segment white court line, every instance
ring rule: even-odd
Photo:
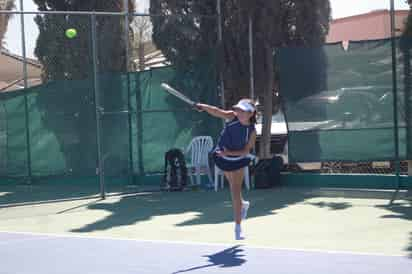
[[[45,237],[30,238],[22,239],[8,240],[4,241],[0,241],[0,246],[4,246],[14,244],[24,242],[22,243],[29,241],[36,241],[43,240],[47,239],[47,237],[43,235]]]
[[[246,244],[241,241],[229,243],[219,243],[197,242],[174,241],[170,240],[152,240],[133,238],[135,239],[120,238],[104,236],[91,236],[73,235],[59,234],[47,233],[25,232],[20,232],[4,231],[0,230],[0,233],[9,234],[18,234],[36,236],[43,236],[59,238],[69,238],[92,239],[109,240],[120,241],[141,242],[145,243],[168,244],[195,245],[213,246],[220,247],[225,247],[234,245],[242,245],[240,246],[256,249],[263,249],[277,251],[286,251],[309,252],[316,253],[339,254],[357,255],[364,256],[373,256],[396,257],[407,257],[407,255],[396,254],[398,255],[380,253],[368,252],[362,252],[340,251],[333,250],[311,249],[288,248],[280,247],[274,247],[258,245],[254,245]]]

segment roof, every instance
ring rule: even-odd
[[[146,54],[143,61],[144,66],[143,70],[147,70],[151,68],[168,66],[170,63],[163,54],[160,50],[156,50],[156,51]],[[139,71],[139,69],[140,59],[135,59],[134,61]]]
[[[352,41],[373,40],[391,38],[391,19],[389,10],[377,10],[372,12],[336,19],[331,21],[330,26],[329,33],[326,40],[329,43],[344,41]],[[409,13],[409,10],[397,10],[395,13],[395,28],[397,36],[401,34],[404,28],[406,19]]]
[[[24,58],[18,55],[12,53],[4,48],[0,48],[0,92],[17,90],[22,88],[24,85],[24,79],[23,70]],[[39,85],[41,81],[42,66],[36,59],[26,58],[27,70],[27,80],[28,86]]]
[[[162,52],[162,51],[157,49],[155,45],[152,41],[148,41],[143,43],[144,55],[141,61],[138,57],[133,60],[136,66],[136,71],[143,70],[147,70],[151,68],[163,67],[166,66],[170,65],[170,61],[168,61]],[[144,66],[145,67],[141,68],[140,69],[141,62]]]
[[[24,58],[22,56],[15,54],[11,53],[10,51],[5,48],[1,48],[0,50],[0,54],[11,58],[21,62],[24,62]],[[27,63],[36,67],[40,68],[42,67],[39,61],[31,58],[26,57],[26,61]]]
[[[362,19],[370,17],[385,15],[390,14],[390,11],[385,9],[381,9],[379,10],[375,10],[368,13],[360,14],[346,17],[335,19],[332,20],[331,23],[338,23],[342,22],[351,21]],[[395,16],[406,16],[409,14],[409,10],[396,10],[395,12]]]

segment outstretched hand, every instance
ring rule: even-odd
[[[202,108],[200,103],[195,103],[193,106],[195,110],[197,110],[199,112],[203,112],[204,110]]]

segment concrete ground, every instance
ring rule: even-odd
[[[412,202],[401,193],[392,205],[389,204],[392,192],[375,190],[353,190],[310,188],[284,188],[253,190],[245,194],[245,198],[252,201],[248,219],[242,225],[247,239],[238,243],[254,246],[306,250],[336,251],[390,255],[404,255],[412,257]],[[94,198],[30,204],[24,205],[0,205],[0,231],[56,234],[131,239],[233,244],[233,226],[230,194],[227,189],[219,192],[207,191],[176,192],[172,193],[158,192],[145,192],[134,194],[109,196],[106,200]],[[0,197],[7,194],[0,192]]]

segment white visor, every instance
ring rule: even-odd
[[[237,104],[232,107],[235,108],[240,109],[247,112],[255,112],[255,107],[247,100],[240,100]]]

